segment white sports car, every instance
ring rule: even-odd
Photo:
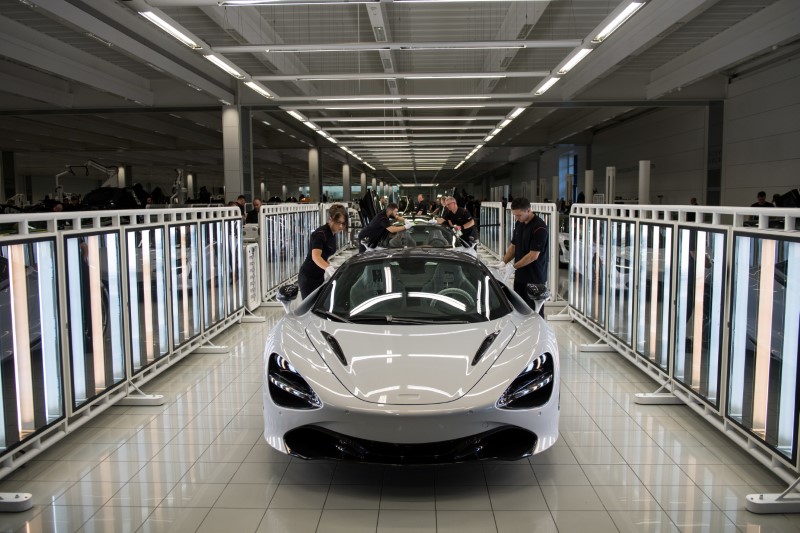
[[[279,297],[288,311],[269,334],[264,353],[264,404],[265,438],[276,450],[306,459],[346,460],[387,464],[432,464],[492,459],[514,460],[547,450],[558,438],[559,402],[559,360],[555,335],[546,322],[507,286],[496,279],[485,265],[465,254],[444,249],[416,248],[360,254],[345,262],[327,282],[291,311],[290,301],[297,295],[296,285],[283,286]],[[541,286],[530,285],[531,296],[535,297]]]

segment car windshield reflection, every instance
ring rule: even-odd
[[[357,262],[343,266],[321,294],[314,307],[315,314],[330,320],[359,323],[396,324],[472,323],[493,320],[509,313],[511,308],[495,279],[480,265],[451,258],[388,258],[384,257],[373,261]]]

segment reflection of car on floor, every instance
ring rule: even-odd
[[[477,257],[477,242],[468,243],[461,239],[457,233],[450,227],[420,220],[415,223],[409,229],[396,233],[388,233],[372,250],[411,248],[417,247],[426,248],[451,249]]]
[[[330,459],[389,464],[430,464],[492,459],[516,460],[551,448],[558,436],[559,400],[559,361],[555,335],[546,322],[507,286],[496,279],[485,265],[467,255],[447,250],[419,247],[361,254],[346,261],[326,283],[300,303],[294,311],[288,311],[298,288],[294,285],[283,286],[279,296],[288,312],[269,334],[265,349],[263,397],[266,441],[277,450],[305,459]],[[547,296],[533,296],[540,286],[531,285],[532,296],[542,300]]]

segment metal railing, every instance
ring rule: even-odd
[[[242,220],[237,208],[201,208],[190,210],[142,210],[118,212],[82,212],[59,214],[3,215],[0,219],[0,377],[3,393],[0,397],[0,477],[15,469],[213,337],[237,321],[243,312]]]
[[[690,209],[686,206],[638,206],[577,204],[572,207],[570,223],[569,314],[657,381],[695,411],[787,481],[794,480],[800,471],[798,455],[798,329],[800,325],[800,299],[789,295],[800,294],[800,209],[716,208]]]

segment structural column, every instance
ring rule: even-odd
[[[343,182],[343,196],[342,198],[344,202],[349,202],[351,199],[351,185],[350,166],[348,163],[344,163],[342,168]]]
[[[321,177],[322,169],[320,148],[315,147],[310,148],[308,153],[309,173],[309,195],[311,203],[321,202],[322,198],[322,188]]]
[[[366,192],[366,183],[367,183],[366,179],[366,175],[363,171],[360,175],[360,188],[361,186],[360,194],[361,198]]]
[[[645,205],[650,204],[650,160],[641,160],[639,163],[639,192],[638,196],[640,205]]]
[[[605,191],[607,204],[613,204],[615,200],[615,191],[616,171],[616,167],[610,166],[606,168],[606,186]]]
[[[5,203],[7,199],[13,197],[16,193],[15,162],[15,156],[14,152],[2,152],[2,160],[0,163],[0,202]]]
[[[552,201],[557,204],[558,203],[559,195],[559,188],[560,180],[558,175],[554,175],[552,178],[553,192],[553,196]]]
[[[584,195],[586,199],[586,203],[593,203],[594,176],[593,170],[586,170],[585,172]]]
[[[222,107],[223,146],[224,158],[224,180],[226,200],[232,200],[242,194],[251,201],[253,196],[251,131],[251,114],[249,110],[233,105]]]

